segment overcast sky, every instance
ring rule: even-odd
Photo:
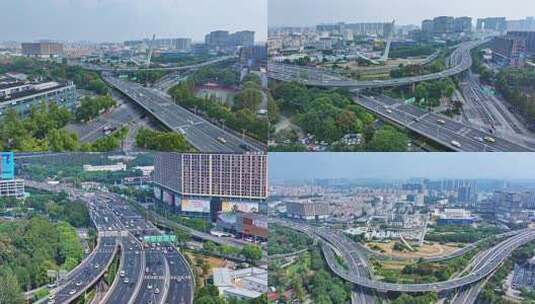
[[[292,26],[311,26],[321,23],[344,22],[389,21],[396,19],[398,24],[420,24],[421,20],[441,15],[480,17],[485,16],[504,16],[512,19],[523,18],[527,15],[535,15],[535,0],[530,0],[268,0],[268,8],[269,26],[287,25]]]
[[[269,173],[271,181],[302,180],[320,178],[374,178],[405,179],[413,177],[442,178],[482,178],[505,179],[535,179],[535,153],[383,153],[269,153]]]
[[[267,0],[0,0],[0,41],[30,41],[42,39],[78,41],[84,40],[93,41],[121,41],[130,39],[149,38],[154,33],[159,37],[189,37],[196,41],[203,41],[205,33],[219,29],[234,31],[239,30],[256,30],[256,41],[265,41],[267,34]]]

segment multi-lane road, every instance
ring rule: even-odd
[[[121,291],[122,286],[118,285],[114,291],[120,294],[124,294],[123,299],[128,297],[128,303],[167,303],[192,304],[194,285],[192,272],[184,257],[170,244],[161,243],[148,245],[140,250],[130,240],[130,250],[136,257],[140,254],[142,260],[135,270],[124,268],[125,275],[122,280],[124,286],[124,279],[128,278],[129,282],[134,288],[133,292]],[[145,236],[162,234],[152,223],[146,220],[122,199],[114,195],[99,193],[99,199],[109,203],[109,207],[122,225],[138,244]],[[111,304],[123,302],[107,301]],[[131,265],[135,267],[138,263]]]
[[[110,289],[105,298],[104,303],[128,303],[138,287],[137,279],[142,275],[142,269],[145,257],[142,253],[142,246],[133,236],[129,235],[122,238],[121,243],[122,252],[120,272]],[[124,275],[122,275],[121,271],[124,271]]]
[[[128,68],[107,67],[99,65],[89,63],[85,63],[81,65],[84,69],[102,72],[126,72],[149,71],[186,71],[191,70],[198,69],[202,67],[219,63],[227,61],[236,59],[236,56],[223,56],[214,59],[196,64],[183,66],[154,67],[150,68],[144,67],[126,67]]]
[[[461,43],[452,53],[450,62],[453,63],[451,67],[442,71],[425,75],[382,80],[359,81],[338,77],[321,69],[296,66],[287,64],[271,63],[268,64],[268,76],[272,79],[283,81],[296,81],[311,86],[338,88],[361,89],[367,89],[389,87],[403,86],[420,82],[434,80],[452,76],[459,74],[469,69],[472,64],[472,59],[470,54],[470,50],[484,43],[488,42],[488,40],[480,40],[478,41],[472,41]]]
[[[56,192],[65,190],[73,199],[81,199],[86,202],[89,208],[91,217],[98,232],[98,240],[97,245],[91,254],[62,280],[53,291],[55,303],[71,303],[82,295],[99,281],[121,249],[121,261],[116,278],[100,302],[112,304],[122,303],[152,303],[156,304],[165,303],[192,304],[193,300],[194,286],[192,271],[182,254],[171,244],[164,243],[147,246],[141,242],[144,236],[162,234],[157,228],[141,216],[123,200],[116,196],[98,192],[94,193],[88,193],[62,185],[52,185],[27,180],[27,187]]]
[[[454,76],[469,70],[472,64],[470,50],[490,40],[486,39],[476,41],[463,42],[457,46],[448,59],[448,69],[440,72],[425,75],[385,80],[359,81],[346,79],[335,73],[321,69],[284,64],[270,63],[268,67],[268,76],[273,79],[284,81],[296,81],[311,86],[334,88],[348,88],[355,94],[354,101],[368,110],[388,120],[419,134],[455,151],[472,152],[516,152],[535,151],[535,140],[526,136],[526,130],[516,118],[501,104],[493,97],[489,99],[484,96],[470,74],[467,82],[460,82],[465,97],[471,102],[467,106],[467,111],[481,120],[479,124],[468,122],[457,122],[445,116],[420,109],[401,100],[396,100],[383,96],[376,97],[361,95],[363,89],[368,89],[409,85],[424,81],[434,80]]]
[[[402,126],[425,137],[433,140],[455,151],[472,152],[516,152],[531,151],[535,150],[535,147],[531,146],[529,142],[520,142],[498,137],[494,134],[482,130],[453,120],[445,116],[421,109],[410,104],[383,95],[379,96],[360,96],[354,97],[354,102],[389,121]],[[484,138],[492,138],[495,142],[489,142]]]
[[[264,144],[245,136],[241,136],[229,129],[224,129],[191,112],[175,103],[167,94],[158,90],[144,87],[138,84],[121,80],[108,74],[102,75],[106,82],[130,98],[147,111],[170,130],[183,134],[187,140],[195,148],[201,152],[241,152],[254,151],[258,152],[265,151],[266,148]]]
[[[535,240],[535,230],[531,229],[527,229],[500,242],[485,254],[476,256],[475,263],[476,267],[472,268],[468,274],[460,277],[441,282],[418,284],[405,284],[389,283],[375,280],[371,278],[359,268],[367,268],[367,263],[359,253],[359,249],[354,246],[354,242],[343,235],[329,229],[314,227],[301,223],[296,223],[272,219],[272,222],[276,222],[305,233],[326,242],[321,246],[327,262],[332,271],[345,280],[364,288],[381,292],[386,292],[390,291],[399,292],[438,292],[455,289],[471,285],[487,277],[496,270],[499,265],[517,248],[531,241]],[[339,258],[335,256],[341,257],[345,264],[344,267],[340,265]]]

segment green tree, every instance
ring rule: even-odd
[[[262,257],[262,250],[259,246],[253,245],[245,245],[242,249],[241,254],[246,258],[253,261],[259,261]]]
[[[374,134],[372,140],[368,143],[367,150],[377,152],[403,152],[407,150],[408,138],[406,134],[396,130],[394,127],[388,126],[384,126]]]
[[[15,275],[8,269],[3,268],[0,272],[0,303],[11,304],[21,304],[26,303],[22,295],[22,291],[20,286]]]

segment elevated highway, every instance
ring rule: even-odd
[[[530,143],[499,137],[490,132],[482,131],[481,129],[455,121],[443,115],[427,111],[399,100],[394,99],[383,95],[379,96],[365,96],[361,95],[354,97],[354,102],[386,120],[403,127],[432,140],[454,151],[463,152],[521,152],[534,151],[535,149]],[[483,139],[487,137],[495,139],[493,143],[488,142]]]
[[[194,148],[201,152],[247,152],[249,151],[262,152],[267,150],[264,144],[245,136],[237,135],[234,131],[220,127],[176,104],[171,98],[161,91],[144,87],[138,84],[121,80],[106,73],[103,77],[107,83],[127,96],[148,112],[164,125],[171,131],[181,133]]]
[[[126,72],[149,71],[185,71],[198,69],[202,67],[237,59],[237,56],[223,56],[211,60],[196,64],[183,66],[157,67],[138,67],[118,68],[102,66],[94,64],[88,63],[80,64],[85,69],[100,72]]]
[[[425,292],[438,292],[450,290],[468,286],[480,281],[488,276],[496,270],[503,261],[517,248],[529,242],[535,240],[535,230],[531,229],[527,229],[501,242],[488,251],[487,254],[481,255],[474,261],[478,266],[473,268],[467,275],[441,282],[418,284],[405,284],[389,283],[375,280],[362,274],[359,267],[367,267],[367,262],[362,259],[358,249],[354,246],[354,242],[344,236],[330,230],[308,226],[309,225],[298,223],[291,223],[279,220],[272,220],[272,222],[276,222],[313,236],[314,238],[323,240],[322,249],[328,265],[332,271],[345,280],[362,287],[380,292],[389,292],[389,291],[410,293]],[[344,261],[345,265],[341,266],[336,256],[337,255]]]
[[[335,76],[333,74],[317,68],[303,67],[292,65],[276,63],[268,63],[268,75],[271,79],[288,82],[293,81],[310,86],[333,88],[366,89],[403,86],[425,81],[435,80],[456,75],[468,70],[472,64],[472,60],[470,51],[474,48],[489,41],[490,40],[480,40],[461,43],[453,52],[450,58],[451,67],[443,71],[424,75],[383,80],[358,81]]]
[[[124,276],[117,275],[112,285],[105,295],[101,303],[115,304],[120,303],[166,303],[193,304],[194,285],[192,271],[183,256],[173,247],[169,244],[147,249],[143,248],[139,239],[146,235],[158,235],[162,233],[130,207],[118,196],[100,192],[89,193],[64,185],[53,185],[32,181],[27,181],[27,186],[38,189],[55,192],[67,192],[71,198],[84,200],[89,205],[90,215],[99,234],[97,246],[89,256],[61,282],[54,291],[55,297],[55,303],[70,303],[76,300],[97,283],[105,273],[121,248],[122,258],[118,272],[124,271]]]

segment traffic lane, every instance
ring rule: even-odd
[[[309,79],[300,81],[310,85],[344,87],[356,87],[368,88],[388,86],[396,86],[409,84],[417,82],[431,80],[451,76],[466,70],[471,66],[472,62],[469,50],[479,44],[479,42],[474,43],[470,42],[462,45],[453,52],[453,57],[461,56],[460,60],[454,60],[459,63],[451,68],[440,72],[419,76],[408,77],[389,80],[360,81],[348,80],[336,80],[326,79],[317,74],[322,70],[284,65],[276,65],[268,69],[270,77],[286,81],[298,78],[301,73],[306,72]]]
[[[531,150],[531,148],[522,146],[499,137],[495,137],[495,135],[478,130],[472,128],[466,135],[473,138],[478,138],[479,140],[487,136],[491,137],[496,141],[493,143],[487,143],[488,150],[503,151],[526,152]]]
[[[161,301],[161,297],[163,293],[165,270],[165,257],[161,252],[148,249],[145,250],[146,264],[146,268],[143,273],[144,277],[143,282],[140,288],[141,288],[134,303],[139,304],[145,304],[151,301],[154,303],[158,303]],[[156,289],[158,289],[159,293],[156,293]]]
[[[376,99],[364,97],[358,97],[359,101],[383,116],[400,121],[410,126],[427,134],[443,140],[448,143],[451,148],[458,149],[450,144],[453,139],[462,145],[460,149],[470,151],[529,151],[527,148],[500,138],[495,138],[496,142],[491,145],[477,140],[476,138],[482,139],[486,136],[490,136],[494,138],[492,135],[461,124],[439,115],[432,113],[418,118],[411,114],[402,111],[396,107],[388,107]],[[467,136],[458,133],[461,132],[467,132]]]
[[[88,286],[92,281],[98,278],[103,269],[113,257],[113,250],[109,250],[103,249],[93,256],[92,260],[82,267],[79,270],[67,283],[63,285],[59,291],[56,291],[56,303],[65,303],[75,294],[79,293],[80,291],[88,289],[91,286]]]
[[[133,296],[135,287],[138,281],[139,276],[143,275],[141,256],[141,247],[132,237],[128,237],[125,243],[123,243],[125,252],[123,261],[122,262],[122,268],[118,271],[120,272],[121,270],[125,272],[124,276],[116,275],[117,284],[115,289],[111,290],[111,294],[106,303],[114,304],[115,303],[128,303],[132,296]],[[127,282],[124,281],[128,278]]]
[[[165,254],[168,261],[171,281],[170,282],[169,292],[167,297],[166,302],[170,303],[187,304],[192,304],[193,287],[191,273],[191,271],[184,258],[173,248]]]
[[[449,129],[441,127],[440,125],[426,121],[421,121],[410,126],[420,132],[435,139],[435,140],[439,140],[452,149],[470,152],[479,152],[485,150],[485,145],[474,140],[469,139]],[[459,148],[453,145],[452,140],[456,142],[461,146]]]
[[[222,130],[219,126],[214,125],[203,118],[194,114],[190,111],[176,104],[170,99],[165,102],[162,102],[162,107],[164,107],[170,115],[179,115],[174,119],[181,117],[185,119],[181,123],[176,125],[176,128],[183,128],[187,136],[189,130],[196,127],[213,139],[214,137],[226,139],[226,143],[224,144],[216,140],[216,146],[220,149],[225,149],[229,152],[235,152],[238,150],[243,150],[240,145],[245,144],[251,145],[258,150],[262,150],[263,147],[253,142],[249,142],[245,139],[240,138],[235,135],[230,133],[231,131]],[[158,94],[149,91],[148,95],[153,99],[159,99],[164,100],[164,98]],[[221,150],[213,150],[217,152]]]
[[[519,246],[535,239],[535,235],[533,230],[517,235],[497,245],[492,251],[487,263],[479,270],[461,278],[449,281],[421,284],[396,284],[369,280],[361,277],[357,277],[352,274],[348,274],[338,268],[334,257],[334,251],[328,246],[323,246],[323,250],[326,255],[329,266],[340,276],[357,284],[370,288],[382,290],[390,290],[406,292],[441,291],[439,290],[451,289],[470,284],[482,278],[491,272],[515,249]]]
[[[241,140],[217,127],[212,125],[203,119],[195,115],[188,110],[181,107],[170,100],[166,100],[161,96],[145,88],[135,87],[130,88],[120,87],[127,91],[131,98],[138,100],[146,108],[169,123],[169,127],[175,131],[177,131],[181,128],[187,129],[185,136],[195,146],[201,150],[210,149],[205,152],[234,152],[243,151],[240,145],[244,142]],[[223,144],[215,138],[213,134],[219,134],[215,136],[224,138],[231,143]],[[247,142],[243,144],[251,145],[257,150],[258,146],[252,143]],[[206,130],[194,130],[202,126]]]

